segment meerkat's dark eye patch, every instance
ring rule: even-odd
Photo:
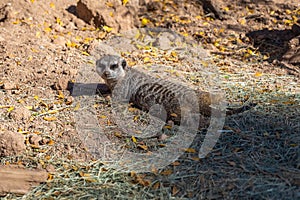
[[[117,64],[112,64],[111,66],[110,64],[110,69],[113,70],[114,70],[119,67],[118,66]]]

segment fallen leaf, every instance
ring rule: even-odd
[[[185,152],[190,153],[196,153],[196,150],[192,148],[187,148],[186,147]]]
[[[46,121],[54,121],[58,119],[55,117],[44,117],[42,118]]]
[[[148,150],[148,147],[145,145],[138,145],[136,146],[144,150]]]
[[[134,143],[137,143],[137,140],[133,135],[132,138],[131,138]]]
[[[167,176],[173,173],[174,172],[170,169],[166,169],[168,170],[165,170],[159,174]]]
[[[103,26],[103,30],[109,33],[110,32],[114,29],[112,28],[107,26]]]
[[[146,18],[142,18],[142,21],[141,19],[142,26],[146,26],[150,21],[150,20]]]
[[[257,77],[263,76],[262,75],[262,73],[260,72],[256,72],[254,76]]]

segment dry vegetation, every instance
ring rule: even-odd
[[[1,188],[0,194],[6,199],[22,198],[27,199],[79,199],[245,199],[296,199],[300,197],[300,134],[299,77],[300,9],[298,1],[248,1],[236,0],[229,3],[225,1],[216,1],[224,19],[215,19],[213,14],[204,12],[198,1],[179,1],[174,0],[150,1],[136,9],[136,21],[121,26],[122,30],[136,25],[145,28],[161,27],[173,30],[187,40],[192,40],[208,52],[209,62],[200,60],[204,70],[199,72],[194,66],[193,53],[185,51],[188,55],[184,57],[180,51],[168,51],[143,43],[135,43],[144,39],[142,34],[137,37],[119,36],[133,42],[129,45],[114,42],[115,29],[108,24],[103,24],[96,27],[81,20],[76,12],[77,0],[58,1],[60,0],[47,1],[36,0],[14,1],[2,0],[0,6],[0,162],[13,173],[16,165],[22,168],[38,169],[49,174],[47,180],[28,191],[24,188],[15,193],[6,188]],[[154,152],[159,144],[163,148],[166,144],[156,139],[143,139],[126,136],[115,123],[111,113],[110,98],[103,94],[104,89],[99,88],[102,94],[92,95],[94,91],[82,96],[70,95],[75,83],[82,83],[84,88],[90,84],[92,89],[102,80],[95,74],[94,64],[99,55],[112,50],[119,53],[128,60],[129,65],[143,66],[143,70],[156,75],[159,70],[150,66],[154,64],[161,65],[165,77],[173,78],[196,89],[206,89],[213,81],[209,82],[203,72],[213,72],[219,77],[218,87],[225,91],[230,106],[238,106],[246,101],[258,103],[256,107],[245,113],[226,117],[224,129],[214,149],[203,159],[198,158],[198,151],[205,136],[206,130],[200,131],[178,159],[161,169],[153,168],[151,173],[123,172],[104,160],[97,160],[96,154],[91,155],[86,144],[82,139],[85,133],[79,125],[85,121],[80,117],[82,108],[86,108],[94,114],[106,137],[113,143],[119,145],[116,154],[126,149],[143,153]],[[107,13],[118,20],[111,22],[114,26],[121,20],[115,10],[116,5],[129,9],[136,1],[112,1],[103,2],[103,6],[108,8]],[[108,43],[109,47],[101,47],[100,42]],[[82,104],[86,98],[90,98],[87,105]],[[0,175],[0,186],[3,181]]]

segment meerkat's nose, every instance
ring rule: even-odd
[[[109,75],[109,71],[104,71],[104,75],[107,76]]]

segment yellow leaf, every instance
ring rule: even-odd
[[[37,31],[36,33],[36,37],[39,38],[40,38],[40,34],[41,36],[40,31]]]
[[[230,10],[229,7],[224,7],[223,10],[227,12],[228,11]]]
[[[25,107],[29,110],[32,110],[33,108],[33,106],[27,106]]]
[[[21,21],[17,19],[17,20],[12,23],[14,24],[19,24],[20,22]]]
[[[47,180],[49,181],[53,180],[54,176],[52,174],[48,173],[48,177]]]
[[[52,158],[50,157],[52,156],[49,155],[45,156],[46,161],[47,160],[50,160]]]
[[[263,75],[262,74],[261,72],[256,72],[255,75],[255,77],[259,77]]]
[[[72,42],[68,40],[66,43],[67,47],[78,47],[79,45],[74,42]]]
[[[184,152],[191,153],[196,153],[196,150],[192,148],[188,148],[184,150],[186,151]]]
[[[150,62],[150,58],[149,57],[145,57],[144,59],[144,63],[149,63]]]
[[[110,32],[111,32],[113,28],[107,26],[103,26],[103,30],[109,33]]]
[[[92,182],[90,183],[95,182],[96,182],[98,181],[92,178],[88,178],[84,180],[88,181],[86,182]]]
[[[126,5],[128,2],[128,0],[122,0],[122,5],[126,6]]]
[[[242,18],[243,19],[238,20],[241,25],[245,25],[246,23],[246,19]]]
[[[104,39],[106,37],[107,33],[108,32],[105,32],[101,31],[100,33],[99,31],[98,38],[100,39]]]
[[[55,117],[44,117],[43,119],[46,121],[54,121],[58,119]]]
[[[133,120],[136,121],[140,120],[139,119],[139,116],[134,116]]]
[[[181,33],[181,35],[183,35],[185,37],[189,36],[189,34],[185,32]]]
[[[114,7],[113,3],[111,2],[106,2],[106,6],[110,7]]]
[[[129,108],[128,109],[129,112],[133,112],[137,110],[136,108],[131,107]]]
[[[60,25],[61,26],[63,26],[63,23],[60,18],[57,17],[56,19],[56,23]]]
[[[50,27],[46,27],[45,26],[44,31],[47,33],[51,32],[52,29]]]
[[[55,9],[55,4],[52,2],[51,1],[50,6],[52,9]]]
[[[297,24],[298,18],[297,17],[293,15],[292,17],[295,24],[296,22]]]
[[[10,112],[13,110],[14,110],[14,106],[12,106],[8,108],[7,111]]]
[[[80,102],[79,104],[78,102],[74,108],[74,112],[75,111],[79,110],[80,106]]]
[[[142,18],[142,21],[141,22],[143,26],[146,26],[150,21],[150,20],[146,18]]]
[[[289,15],[293,12],[291,10],[287,9],[285,11],[287,15]]]
[[[106,119],[108,117],[104,115],[101,115],[100,118],[102,119]]]
[[[90,54],[84,51],[83,50],[82,54],[88,56],[90,56]]]
[[[165,125],[164,128],[167,129],[171,129],[173,127],[169,125]]]
[[[284,23],[287,25],[293,25],[293,21],[291,20],[284,20]]]
[[[54,114],[58,113],[58,110],[50,110],[46,113],[50,114]]]
[[[170,169],[166,169],[168,170],[165,170],[159,174],[167,176],[173,173],[174,172]]]
[[[132,141],[135,143],[137,143],[137,139],[133,136],[132,137]]]
[[[107,125],[111,125],[112,123],[108,118],[107,121]]]
[[[201,159],[198,157],[192,157],[191,159],[195,161],[199,161]]]
[[[34,48],[31,48],[31,51],[35,53],[39,52],[40,51]]]
[[[145,145],[138,145],[136,146],[144,150],[148,150],[148,147]]]
[[[123,135],[119,132],[115,132],[114,135],[117,137],[121,138],[122,136]]]
[[[265,60],[269,59],[269,56],[265,55],[263,56],[263,60]]]
[[[176,57],[178,56],[177,53],[178,52],[172,51],[171,54],[171,56]]]
[[[87,44],[91,41],[93,41],[93,38],[89,37],[87,37],[84,39],[84,43]]]
[[[54,143],[54,140],[51,139],[47,144],[50,146],[54,145],[55,141]]]
[[[61,93],[63,92],[59,90],[58,92],[58,96],[56,96],[60,99],[64,99],[65,98],[63,93]]]

